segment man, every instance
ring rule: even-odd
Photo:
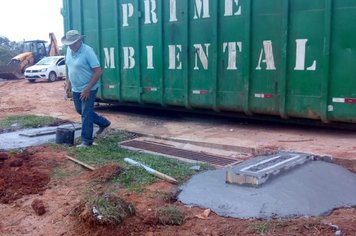
[[[98,82],[102,73],[99,61],[93,49],[82,41],[83,37],[77,30],[69,30],[61,40],[63,45],[69,46],[69,49],[66,54],[66,63],[68,70],[68,76],[71,83],[74,103],[76,111],[81,115],[82,127],[81,135],[82,143],[76,147],[87,147],[93,144],[93,124],[97,124],[99,128],[97,135],[101,133],[111,124],[110,121],[94,112],[94,104],[99,85]]]

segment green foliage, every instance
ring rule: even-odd
[[[94,222],[98,224],[107,225],[116,225],[122,223],[124,219],[130,216],[135,214],[135,209],[133,205],[124,201],[124,200],[117,196],[112,194],[106,194],[108,195],[99,196],[92,198],[87,199],[87,206],[89,207],[88,211],[90,212]]]
[[[8,38],[0,36],[0,65],[6,65],[11,59],[12,58],[17,55],[21,52],[21,44],[9,40]]]
[[[254,233],[259,235],[263,235],[268,232],[270,226],[268,222],[262,222],[260,223],[255,223],[249,226],[248,229],[249,232]]]
[[[55,125],[66,122],[59,120],[59,119],[47,116],[25,115],[17,115],[15,116],[10,116],[2,120],[0,120],[0,133],[4,132],[5,131],[13,131],[25,128],[35,128],[39,127]]]
[[[3,47],[10,47],[12,43],[7,37],[0,36],[0,45]]]
[[[75,166],[78,168],[69,168],[61,166],[58,166],[51,171],[50,174],[51,181],[53,181],[56,185],[65,183],[63,180],[69,177],[72,177],[77,176],[79,171],[77,170],[81,167]]]
[[[59,179],[63,179],[69,175],[69,173],[65,170],[61,168],[56,167],[58,168],[53,169],[51,173],[51,179],[55,179],[53,178]]]
[[[182,225],[184,222],[184,215],[179,209],[174,206],[168,206],[166,207],[161,207],[156,209],[155,214],[156,218],[157,218],[159,223],[163,225]]]
[[[15,56],[10,50],[5,49],[1,47],[0,48],[0,66],[3,65],[9,64],[8,63],[11,59],[11,58]]]

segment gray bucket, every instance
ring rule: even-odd
[[[56,131],[56,143],[59,144],[65,144],[70,146],[74,145],[75,129],[73,128],[68,128],[58,127]]]

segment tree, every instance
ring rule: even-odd
[[[13,57],[17,55],[21,52],[21,43],[16,43],[18,42],[11,41],[6,37],[0,36],[0,65],[4,65],[8,63],[11,59]]]

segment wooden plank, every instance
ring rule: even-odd
[[[81,165],[86,168],[92,171],[96,169],[95,168],[89,165],[74,158],[67,155],[66,154],[66,158],[76,163]]]

